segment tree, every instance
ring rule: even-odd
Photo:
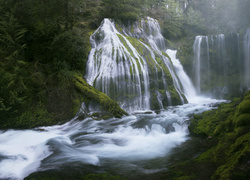
[[[25,33],[28,31],[20,25],[14,15],[10,13],[6,13],[0,20],[0,48],[1,46],[0,53],[0,74],[1,78],[0,83],[0,114],[5,116],[7,111],[11,109],[15,112],[18,108],[17,107],[24,103],[24,99],[27,97],[25,93],[27,88],[25,84],[25,76],[28,72],[23,71],[23,67],[27,64],[23,61],[24,59],[24,49],[26,46],[24,39]]]
[[[142,11],[141,13],[141,8],[143,5],[143,1],[141,0],[136,1],[134,0],[119,0],[121,1],[113,0],[103,0],[101,4],[102,10],[102,16],[105,18],[111,18],[117,20],[119,20],[123,22],[134,21],[141,17]]]
[[[166,38],[171,39],[177,38],[181,36],[183,32],[182,26],[183,20],[182,12],[178,3],[174,0],[168,0],[165,2],[166,12],[165,18],[163,21],[163,34]]]

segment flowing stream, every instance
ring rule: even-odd
[[[200,113],[212,109],[212,104],[217,103],[217,100],[207,99],[201,98],[199,103],[192,103],[174,107],[169,107],[169,109],[159,113],[143,114],[136,114],[118,119],[113,118],[111,119],[97,121],[89,118],[85,119],[76,118],[66,124],[47,127],[40,127],[35,129],[25,130],[14,130],[0,131],[0,179],[22,179],[31,173],[37,171],[43,171],[53,169],[59,169],[64,166],[75,167],[76,163],[84,167],[92,167],[82,172],[85,173],[90,173],[111,172],[125,176],[135,176],[162,171],[166,171],[166,167],[159,162],[153,165],[149,166],[151,162],[166,158],[174,148],[180,145],[188,139],[188,120],[193,113]],[[132,170],[136,173],[132,175],[130,173]]]

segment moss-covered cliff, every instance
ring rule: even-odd
[[[206,140],[210,147],[209,149],[202,153],[196,158],[184,163],[175,165],[172,167],[172,171],[176,179],[226,179],[246,179],[250,177],[250,165],[249,167],[250,155],[250,91],[247,91],[243,100],[236,99],[230,103],[222,103],[217,110],[209,111],[199,115],[194,116],[189,127],[190,131],[193,136],[198,136]]]

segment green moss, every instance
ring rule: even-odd
[[[141,66],[138,59],[136,58],[135,58],[137,66],[138,69],[140,74],[142,73]],[[134,65],[133,64],[133,66],[134,66]]]
[[[135,26],[131,25],[130,30],[130,31],[133,35],[134,31],[134,27]]]
[[[143,44],[139,42],[139,40],[135,38],[131,37],[126,37],[132,45],[136,48],[139,53],[139,54],[143,55],[144,53],[145,48]]]
[[[201,114],[195,115],[194,115],[192,120],[191,121],[191,125],[189,127],[192,133],[204,136],[208,136],[212,135],[215,128],[216,128],[216,124],[219,120],[220,121],[219,117],[215,116],[214,117],[215,111],[209,111]]]
[[[195,176],[182,176],[177,178],[175,179],[177,180],[195,180]]]
[[[80,179],[85,180],[125,180],[125,178],[119,176],[115,176],[107,174],[89,174],[84,176]]]
[[[217,143],[198,157],[192,162],[205,164],[209,162],[214,164],[215,170],[212,175],[210,179],[243,179],[247,177],[248,168],[245,168],[249,159],[250,147],[249,116],[248,105],[249,91],[241,102],[237,99],[230,103],[225,103],[221,104],[217,110],[208,111],[200,115],[195,115],[193,119],[191,120],[191,124],[189,128],[192,133],[196,135],[203,135],[207,138],[209,136],[214,139]]]
[[[194,115],[194,119],[191,119],[191,123],[189,127],[190,131],[196,134],[208,136],[222,135],[226,132],[230,131],[232,122],[232,117],[234,113],[235,107],[233,107],[236,102],[238,101],[230,103],[222,103],[217,110],[208,111],[198,115]]]
[[[116,35],[118,36],[120,40],[128,51],[133,58],[134,56],[134,55],[132,51],[125,40],[122,35],[118,34]]]
[[[102,108],[110,113],[111,113],[112,116],[118,117],[122,117],[123,115],[127,115],[127,113],[122,109],[119,106],[116,102],[112,100],[105,94],[97,90],[93,87],[88,84],[83,80],[81,75],[74,75],[73,78],[74,84],[76,89],[82,93],[82,95],[86,97],[87,99],[92,100],[100,104]]]
[[[237,127],[241,126],[245,126],[250,125],[250,114],[242,114],[240,115],[239,115],[234,123],[235,123]]]
[[[164,72],[166,78],[165,78],[167,82],[167,83],[169,86],[173,85],[173,79],[170,72],[169,71],[165,64],[161,58],[162,57],[159,57],[156,53],[156,57],[155,58],[158,64],[160,65]]]
[[[73,100],[73,103],[72,114],[74,114],[74,115],[78,112],[79,108],[80,103],[81,105],[80,99],[77,99],[77,98]]]
[[[122,29],[121,26],[120,26],[116,23],[115,22],[116,29],[121,33],[122,33]]]
[[[236,139],[236,142],[231,145],[228,149],[225,149],[226,155],[225,161],[224,163],[226,164],[221,165],[216,171],[212,179],[219,179],[217,178],[224,179],[231,179],[237,166],[240,162],[245,157],[250,153],[250,133],[248,133]]]
[[[152,110],[159,110],[160,108],[159,103],[157,97],[158,96],[154,93],[154,89],[151,93],[150,100],[150,106]]]
[[[214,160],[210,158],[212,157],[214,150],[215,152],[215,147],[214,147],[210,149],[198,156],[199,157],[194,160],[196,162],[201,162],[212,161]]]
[[[250,114],[250,98],[249,100],[247,96],[239,106],[237,110],[237,114],[241,114],[248,113]]]

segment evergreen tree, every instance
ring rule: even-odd
[[[134,21],[141,17],[142,11],[141,13],[141,8],[143,5],[143,1],[141,0],[136,1],[132,0],[119,0],[121,1],[113,0],[103,0],[101,4],[102,8],[102,16],[105,18],[111,18],[117,20],[119,20],[123,22]]]

